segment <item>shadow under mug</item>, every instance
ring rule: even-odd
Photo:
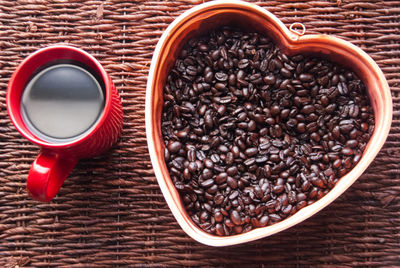
[[[41,49],[28,56],[17,68],[14,72],[8,84],[6,101],[9,115],[17,130],[27,139],[41,147],[41,151],[33,163],[30,169],[27,181],[27,189],[29,194],[36,200],[47,202],[52,200],[59,190],[65,180],[76,164],[79,159],[91,157],[101,154],[110,148],[117,140],[121,133],[123,121],[123,114],[121,101],[117,91],[111,79],[102,66],[93,56],[82,50],[74,47],[62,45],[57,45]],[[82,63],[95,73],[104,85],[104,108],[95,124],[86,132],[75,139],[60,143],[55,143],[44,140],[38,137],[29,130],[23,120],[21,109],[21,99],[25,88],[34,73],[42,67],[56,61],[70,61]]]

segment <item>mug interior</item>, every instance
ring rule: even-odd
[[[56,147],[58,148],[71,145],[76,143],[88,136],[96,127],[102,119],[108,102],[110,102],[110,90],[107,82],[108,77],[101,65],[91,56],[82,50],[73,47],[65,46],[52,46],[36,51],[25,59],[17,68],[9,82],[7,93],[7,105],[11,119],[16,127],[26,138],[39,145],[47,147]],[[43,139],[29,129],[23,118],[21,106],[21,99],[25,88],[27,84],[37,73],[50,66],[63,63],[62,64],[68,63],[83,66],[94,76],[99,83],[104,97],[104,106],[98,118],[92,126],[81,134],[75,137],[55,142]]]
[[[226,246],[250,241],[273,234],[288,228],[300,222],[314,214],[330,203],[348,188],[361,174],[371,162],[383,144],[390,128],[391,112],[391,102],[390,95],[386,80],[376,64],[360,49],[340,39],[322,35],[298,36],[292,33],[276,18],[271,14],[255,6],[247,4],[231,4],[224,2],[223,4],[209,5],[203,9],[199,8],[179,18],[179,22],[168,28],[161,40],[162,44],[153,59],[154,72],[150,74],[151,84],[150,101],[149,115],[151,136],[150,153],[156,152],[152,159],[156,175],[170,208],[181,226],[188,234],[200,242],[214,246]],[[206,233],[193,223],[185,209],[179,194],[173,184],[164,160],[164,144],[161,131],[161,116],[163,105],[163,90],[168,74],[185,43],[190,39],[200,35],[205,34],[222,25],[229,25],[238,26],[245,30],[256,31],[271,38],[277,46],[290,55],[300,54],[323,57],[350,69],[356,73],[365,83],[375,115],[375,128],[361,160],[352,170],[339,180],[338,184],[323,198],[286,219],[278,223],[242,234],[225,237],[220,237]]]

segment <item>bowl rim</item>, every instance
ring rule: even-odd
[[[233,245],[253,241],[279,232],[287,229],[307,219],[321,210],[331,203],[351,186],[365,170],[373,160],[380,150],[384,143],[389,133],[392,119],[392,99],[389,87],[385,78],[381,70],[369,55],[358,47],[346,41],[333,36],[324,35],[320,34],[316,35],[307,35],[300,36],[293,33],[275,16],[264,8],[254,4],[236,0],[218,0],[211,2],[203,3],[188,10],[176,18],[167,28],[163,33],[156,46],[150,66],[146,90],[145,119],[147,143],[150,156],[154,172],[164,197],[172,213],[180,226],[190,237],[203,244],[216,247]],[[264,17],[268,18],[280,28],[289,45],[296,46],[301,43],[308,43],[313,41],[334,46],[340,46],[357,56],[361,57],[362,61],[374,72],[377,83],[380,87],[383,98],[384,106],[381,110],[383,123],[379,131],[376,128],[368,144],[374,144],[365,150],[359,163],[349,172],[345,176],[341,177],[337,185],[332,189],[325,196],[314,203],[304,208],[280,222],[264,227],[255,229],[243,234],[221,237],[209,234],[193,223],[188,222],[182,214],[177,203],[181,201],[173,199],[166,183],[167,178],[163,176],[156,153],[154,138],[155,131],[152,125],[154,88],[156,82],[154,78],[164,44],[176,27],[201,12],[213,8],[228,8],[243,8],[261,13]],[[336,186],[341,182],[341,187]],[[374,113],[376,117],[375,109]]]

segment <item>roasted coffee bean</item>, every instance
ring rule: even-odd
[[[214,199],[215,204],[218,205],[222,204],[222,203],[224,199],[225,198],[221,195],[216,195]]]
[[[207,67],[208,69],[205,70],[204,75],[204,81],[207,83],[211,83],[214,77],[214,73],[212,72],[211,68]]]
[[[174,153],[178,152],[182,147],[182,144],[180,142],[176,141],[171,141],[173,142],[168,143],[168,146],[167,147],[169,152]]]
[[[230,218],[232,222],[236,225],[241,225],[242,221],[241,223],[241,218],[239,214],[236,210],[233,210],[230,215]]]
[[[249,60],[247,59],[241,59],[238,63],[238,67],[241,69],[245,69],[249,64]]]
[[[305,123],[298,123],[297,126],[297,131],[300,133],[304,133],[306,131],[306,127]],[[295,124],[294,123],[292,127],[294,127]]]
[[[278,194],[282,193],[284,190],[284,186],[282,185],[278,185],[273,188],[273,193]]]
[[[209,179],[207,180],[202,182],[201,185],[203,187],[207,188],[211,187],[214,183],[214,180],[213,179]]]
[[[257,148],[252,147],[247,149],[246,148],[245,154],[249,157],[251,157],[257,154],[258,152]]]
[[[230,74],[228,78],[228,82],[230,86],[234,86],[236,83],[236,75],[234,74]]]
[[[233,176],[237,174],[238,172],[238,170],[236,166],[231,166],[233,167],[229,167],[226,171],[226,172],[229,176]]]
[[[253,166],[251,165],[255,164],[255,158],[248,158],[250,159],[246,159],[244,162],[245,165],[248,166]]]
[[[213,125],[213,120],[211,114],[206,114],[204,118],[204,121],[205,125],[208,129],[212,129]]]
[[[226,26],[207,35],[192,39],[183,49],[165,82],[161,129],[165,144],[164,157],[172,181],[181,196],[183,204],[195,223],[205,231],[220,236],[234,235],[281,221],[327,194],[342,176],[349,172],[360,160],[364,149],[373,131],[374,119],[364,84],[355,74],[326,60],[310,58],[300,55],[290,57],[282,53],[269,39],[257,33],[244,33],[240,30]]]
[[[203,179],[207,180],[211,178],[213,175],[212,171],[211,170],[206,168],[207,169],[203,169],[202,174]]]
[[[308,115],[314,112],[315,111],[315,107],[312,105],[305,105],[301,110],[300,112],[306,115]]]
[[[227,179],[227,185],[233,189],[236,189],[238,186],[238,182],[233,178],[229,176]]]
[[[228,79],[228,75],[225,73],[221,72],[217,72],[215,75],[216,80],[223,82],[227,81]]]
[[[225,233],[224,229],[223,224],[217,223],[215,226],[215,233],[220,236],[224,236],[225,234]],[[226,235],[228,235],[227,233]]]
[[[216,176],[216,180],[215,180],[217,184],[221,184],[225,182],[227,180],[228,176],[228,174],[224,172],[221,173]]]
[[[229,195],[229,199],[231,200],[235,199],[239,196],[239,192],[238,191],[234,191]]]
[[[275,105],[271,107],[270,111],[272,116],[275,116],[279,114],[280,112],[280,107],[277,105]]]
[[[354,153],[352,149],[347,147],[346,147],[342,149],[342,154],[347,156],[349,155],[353,155]]]
[[[316,142],[318,142],[322,139],[321,138],[318,134],[318,133],[315,132],[311,134],[310,137],[310,138]]]
[[[193,174],[194,173],[198,170],[198,167],[196,162],[190,162],[188,166],[188,168],[189,172]]]
[[[269,217],[266,215],[264,216],[262,216],[259,221],[259,227],[263,227],[267,225],[269,221]]]
[[[255,160],[257,164],[258,163],[259,164],[264,163],[268,161],[268,157],[264,155],[259,155],[261,156],[257,156]]]
[[[220,145],[219,147],[218,145],[218,151],[222,153],[226,153],[230,151],[229,150],[228,147],[224,145]]]
[[[337,159],[333,162],[332,167],[336,169],[340,168],[342,162],[341,159]]]
[[[289,70],[285,68],[281,68],[280,70],[280,74],[284,77],[287,78],[291,78],[292,76],[292,74]]]
[[[233,164],[234,158],[234,157],[232,152],[228,152],[226,155],[225,159],[225,163],[229,166]]]
[[[212,161],[209,159],[204,159],[203,162],[204,162],[204,166],[209,169],[213,169],[214,168],[214,164],[213,161]]]
[[[266,76],[263,78],[263,82],[264,81],[266,85],[272,85],[276,83],[276,79],[274,75],[272,74]]]
[[[346,142],[346,146],[349,148],[356,148],[358,144],[358,141],[356,140],[349,140]]]
[[[303,73],[301,75],[300,73],[299,79],[303,82],[309,82],[313,80],[313,76],[311,74]]]

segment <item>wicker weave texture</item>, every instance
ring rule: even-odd
[[[165,28],[180,14],[201,1],[128,1],[0,0],[0,266],[55,267],[160,266],[241,266],[301,267],[400,266],[400,1],[374,1],[352,0],[323,1],[307,0],[302,1],[276,0],[257,3],[278,16],[287,26],[294,22],[300,22],[306,25],[308,33],[324,33],[338,36],[359,46],[371,55],[385,73],[392,91],[394,103],[394,119],[389,137],[379,156],[361,178],[342,196],[327,208],[301,224],[279,234],[249,244],[217,249],[201,245],[185,235],[174,219],[162,196],[152,170],[145,137],[144,114],[146,79],[154,47]],[[28,198],[25,187],[27,175],[31,164],[38,152],[38,148],[24,140],[11,124],[7,114],[5,100],[7,83],[12,73],[22,59],[37,49],[56,43],[72,44],[89,52],[101,62],[112,77],[122,98],[125,116],[123,134],[118,144],[104,156],[80,162],[52,203],[48,204],[38,203]]]

